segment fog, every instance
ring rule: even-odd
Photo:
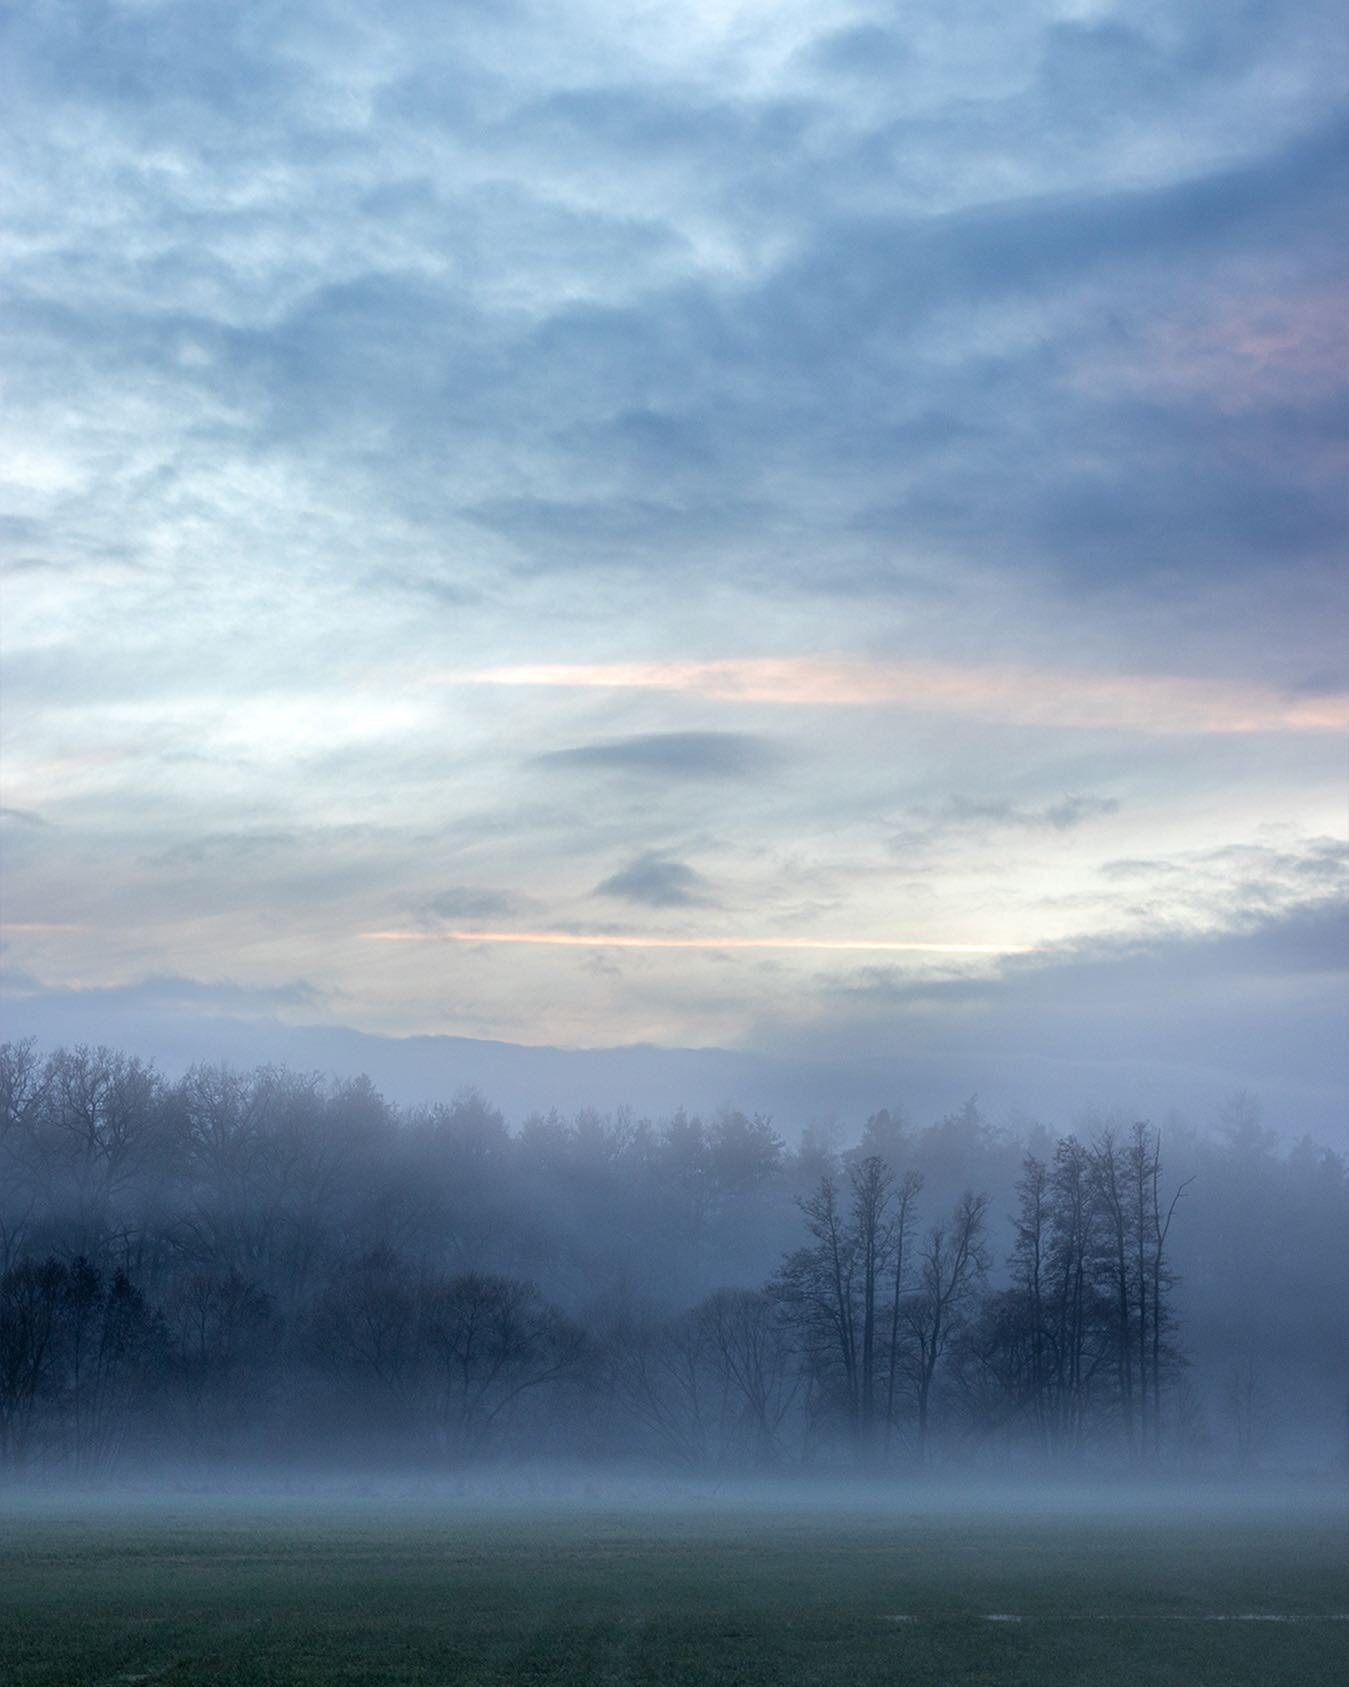
[[[712,1115],[550,1112],[509,1121],[476,1091],[412,1109],[391,1105],[369,1081],[201,1065],[170,1079],[131,1052],[21,1043],[0,1049],[0,1470],[10,1490],[141,1504],[578,1507],[952,1506],[1157,1507],[1284,1504],[1300,1485],[1335,1493],[1349,1470],[1349,1176],[1341,1156],[1311,1139],[1280,1140],[1243,1095],[1206,1127],[1099,1112],[1061,1123],[993,1124],[973,1099],[927,1121],[881,1109],[851,1125],[822,1121],[786,1142],[768,1117],[726,1108]]]
[[[717,1480],[640,1476],[600,1467],[582,1469],[555,1467],[477,1470],[439,1478],[336,1471],[284,1478],[262,1466],[208,1479],[191,1470],[162,1470],[154,1476],[79,1483],[31,1482],[6,1486],[6,1514],[13,1519],[164,1523],[182,1519],[200,1525],[321,1523],[435,1525],[451,1520],[644,1519],[688,1522],[787,1518],[807,1528],[813,1518],[827,1525],[841,1517],[933,1524],[1098,1521],[1124,1524],[1213,1525],[1262,1522],[1285,1517],[1343,1519],[1344,1488],[1309,1478],[1258,1478],[1239,1484],[1225,1479],[1033,1480],[984,1472],[976,1480],[949,1474],[888,1480],[787,1476]]]

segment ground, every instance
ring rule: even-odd
[[[782,1501],[717,1495],[488,1501],[488,1496],[293,1495],[288,1497],[0,1496],[0,1681],[7,1687],[100,1687],[117,1683],[422,1684],[455,1687],[520,1683],[668,1687],[686,1683],[826,1687],[967,1682],[999,1687],[1169,1687],[1341,1687],[1349,1678],[1349,1533],[1342,1499],[1326,1491],[1295,1506],[1270,1495],[1257,1505],[1156,1494],[1111,1505],[1053,1499],[1033,1513],[1006,1494],[995,1504],[880,1496]]]

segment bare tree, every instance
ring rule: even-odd
[[[950,1220],[932,1228],[921,1256],[919,1289],[906,1302],[905,1315],[913,1346],[909,1363],[917,1406],[917,1446],[920,1463],[928,1454],[933,1387],[940,1365],[962,1329],[987,1268],[983,1242],[988,1196],[966,1192],[960,1199]]]
[[[887,1353],[885,1419],[886,1449],[888,1453],[897,1420],[898,1388],[902,1366],[902,1344],[901,1325],[904,1300],[909,1288],[909,1275],[911,1271],[912,1233],[915,1221],[917,1199],[925,1183],[921,1173],[908,1171],[897,1188],[890,1238],[890,1306]]]
[[[874,1455],[878,1358],[878,1300],[891,1243],[888,1213],[893,1191],[893,1175],[880,1156],[866,1156],[850,1173],[852,1200],[851,1221],[860,1285],[861,1312],[859,1349],[857,1355],[857,1430],[861,1455],[866,1459]]]
[[[781,1461],[780,1435],[784,1421],[799,1395],[802,1381],[796,1359],[792,1334],[779,1304],[766,1293],[726,1288],[710,1297],[695,1313],[704,1362],[720,1381],[734,1417],[749,1426],[753,1462],[762,1468],[775,1468]]]
[[[814,1194],[799,1203],[814,1243],[787,1256],[771,1286],[794,1328],[802,1358],[824,1400],[842,1414],[854,1451],[859,1449],[861,1363],[859,1353],[858,1244],[841,1203],[837,1181],[825,1175]]]
[[[710,1331],[696,1312],[670,1317],[625,1312],[604,1321],[599,1334],[604,1370],[612,1398],[623,1416],[653,1439],[657,1448],[675,1465],[690,1471],[704,1469],[711,1461],[713,1433],[721,1390],[709,1358]]]
[[[1098,1254],[1098,1271],[1109,1293],[1119,1415],[1125,1446],[1130,1458],[1138,1457],[1132,1308],[1136,1298],[1130,1263],[1137,1215],[1131,1211],[1125,1156],[1111,1127],[1099,1133],[1091,1151],[1095,1201],[1103,1222]]]
[[[354,1388],[368,1426],[381,1426],[406,1433],[415,1420],[417,1389],[417,1281],[404,1262],[388,1249],[375,1249],[336,1272],[312,1309],[305,1326],[305,1345],[316,1367]]]
[[[53,1062],[39,1058],[34,1038],[0,1045],[0,1273],[18,1263],[32,1218],[38,1207],[39,1195],[34,1174],[41,1121],[47,1107],[53,1082]]]
[[[60,1317],[67,1270],[58,1260],[50,1259],[44,1262],[25,1260],[0,1276],[0,1465],[22,1469],[33,1452],[39,1413],[45,1393],[59,1383]]]
[[[461,1458],[481,1452],[495,1428],[524,1395],[552,1383],[576,1368],[586,1347],[581,1332],[544,1301],[532,1284],[477,1272],[456,1277],[433,1279],[422,1284],[418,1307],[418,1346],[442,1451]]]
[[[197,1272],[175,1284],[167,1310],[167,1324],[174,1355],[175,1398],[188,1446],[195,1452],[220,1457],[232,1451],[249,1418],[260,1410],[267,1392],[266,1380],[280,1334],[270,1296],[234,1270],[221,1274]]]
[[[63,1294],[61,1408],[69,1465],[83,1478],[105,1472],[117,1462],[148,1408],[168,1350],[163,1320],[154,1313],[123,1271],[106,1280],[88,1260],[80,1258],[67,1271]]]
[[[1244,1360],[1233,1365],[1226,1380],[1224,1406],[1233,1437],[1235,1462],[1238,1470],[1247,1474],[1255,1469],[1261,1452],[1268,1442],[1270,1424],[1268,1400],[1254,1356],[1248,1355]]]
[[[1054,1444],[1061,1450],[1080,1450],[1084,1440],[1089,1399],[1098,1370],[1109,1354],[1109,1342],[1100,1338],[1095,1267],[1095,1240],[1098,1212],[1090,1151],[1075,1137],[1070,1136],[1056,1144],[1049,1191],[1051,1208],[1048,1266],[1051,1300],[1049,1322],[1054,1352],[1052,1431]]]

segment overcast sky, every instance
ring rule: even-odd
[[[1219,1083],[1340,1085],[1349,673],[1345,641],[1345,56],[1337,6],[1297,3],[912,3],[239,4],[237,0],[13,0],[4,13],[0,99],[0,545],[5,553],[5,965],[13,1031],[54,1001],[146,1009],[575,1046],[652,1042],[850,1057],[914,1048],[991,1052],[1035,1038],[1047,1105],[1077,1100],[1072,1064],[1084,1041],[1128,1062],[1192,1057]]]

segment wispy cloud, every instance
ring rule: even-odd
[[[932,662],[889,663],[837,655],[799,657],[558,664],[517,664],[439,677],[446,682],[519,686],[666,691],[717,701],[818,706],[878,706],[1020,725],[1138,732],[1148,734],[1296,732],[1329,732],[1349,728],[1349,694],[1289,694],[1265,686],[1172,674],[1109,674],[1003,666],[964,666]]]
[[[739,778],[763,772],[777,760],[776,747],[760,736],[736,732],[696,731],[642,734],[544,753],[535,759],[541,766],[606,769],[671,778]]]
[[[969,955],[1003,955],[1033,953],[1031,946],[954,942],[916,941],[876,938],[743,936],[676,936],[538,931],[534,932],[378,930],[360,933],[362,940],[385,943],[443,942],[473,944],[501,944],[604,948],[683,950],[754,950],[898,952]]]
[[[975,837],[1006,831],[1046,832],[1066,834],[1089,822],[1116,814],[1120,806],[1116,799],[1092,795],[1068,794],[1048,803],[1028,804],[1004,799],[955,796],[939,807],[917,810],[912,823],[902,828],[889,840],[894,849],[910,850],[942,843],[952,838]]]

